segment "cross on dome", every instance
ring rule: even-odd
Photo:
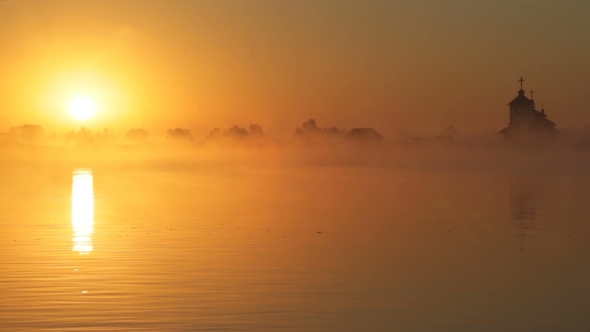
[[[521,90],[523,90],[523,82],[525,82],[525,81],[522,77],[517,81],[519,81],[521,86]]]

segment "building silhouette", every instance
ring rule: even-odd
[[[382,135],[378,133],[375,129],[371,128],[352,128],[344,137],[344,139],[349,142],[353,142],[360,145],[376,145],[381,144],[383,137]]]
[[[520,79],[521,88],[518,92],[518,96],[509,103],[509,125],[497,134],[503,135],[503,140],[515,143],[539,143],[557,138],[559,132],[556,128],[556,124],[547,118],[543,106],[540,112],[537,110],[533,97],[534,91],[530,91],[531,99],[527,98],[523,89],[523,85],[524,79]]]

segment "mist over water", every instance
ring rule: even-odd
[[[66,144],[62,142],[46,142],[31,144],[8,144],[0,148],[0,165],[47,163],[77,168],[86,166],[125,167],[160,170],[187,170],[214,167],[302,167],[315,166],[396,168],[456,171],[584,172],[590,165],[590,154],[585,150],[576,149],[572,144],[560,143],[532,148],[519,148],[500,141],[494,143],[468,142],[458,142],[447,144],[427,144],[384,142],[380,144],[363,144],[341,140],[309,142],[293,139],[285,142],[279,142],[270,140],[209,142],[197,143],[183,140],[179,141],[162,140],[139,144],[130,144],[125,141],[108,142],[104,144]]]
[[[276,143],[207,145],[171,143],[136,146],[57,145],[11,146],[0,149],[0,249],[3,253],[0,281],[0,330],[17,331],[101,330],[174,331],[216,330],[229,331],[523,331],[588,330],[590,321],[585,314],[590,307],[589,268],[586,257],[590,250],[590,227],[586,221],[590,208],[584,199],[590,194],[589,153],[552,146],[542,150],[521,150],[503,146],[421,146],[389,143],[373,146],[341,143]]]

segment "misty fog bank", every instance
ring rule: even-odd
[[[213,128],[205,138],[195,138],[189,129],[177,127],[160,134],[151,133],[144,128],[131,128],[123,136],[106,129],[95,131],[84,128],[62,135],[46,134],[42,127],[34,125],[12,126],[8,133],[0,135],[0,165],[9,167],[16,165],[35,165],[40,167],[58,165],[75,168],[84,167],[100,167],[167,171],[251,167],[271,168],[276,167],[364,167],[459,171],[582,171],[586,171],[590,165],[590,125],[574,130],[565,130],[558,141],[517,147],[506,142],[495,131],[471,134],[463,133],[453,126],[444,127],[437,135],[411,135],[401,130],[396,130],[389,135],[383,136],[372,128],[355,128],[351,130],[319,126],[314,119],[309,119],[296,129],[289,139],[278,139],[267,136],[261,126],[252,124],[245,128],[235,125],[228,128]]]
[[[590,152],[577,150],[570,146],[555,145],[539,149],[519,149],[504,145],[446,145],[423,146],[408,144],[386,143],[378,145],[367,145],[347,143],[331,144],[303,144],[297,141],[286,144],[268,143],[224,146],[214,145],[176,144],[163,144],[154,146],[104,145],[80,145],[62,146],[49,144],[21,145],[4,145],[0,147],[0,167],[14,167],[27,166],[42,167],[61,166],[75,168],[90,168],[101,167],[117,169],[170,171],[227,169],[245,167],[273,168],[280,167],[351,167],[392,168],[426,170],[465,171],[586,172],[590,167]]]

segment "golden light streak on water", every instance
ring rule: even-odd
[[[88,254],[93,251],[93,246],[92,237],[94,230],[94,204],[93,181],[92,171],[85,169],[79,169],[74,171],[73,175],[72,194],[72,215],[73,237],[73,251],[77,251],[81,254]]]

